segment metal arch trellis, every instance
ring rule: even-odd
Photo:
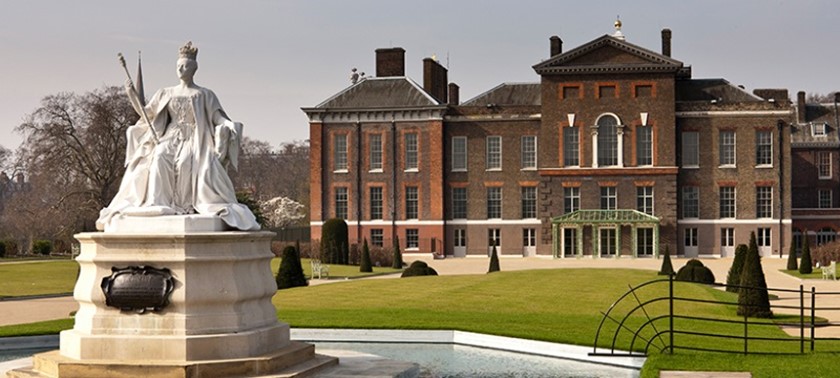
[[[817,292],[813,287],[807,292],[801,284],[799,290],[768,288],[767,292],[786,293],[795,293],[799,295],[799,306],[771,304],[772,309],[799,309],[799,337],[766,337],[749,334],[750,327],[779,327],[776,323],[751,319],[745,316],[737,320],[722,317],[718,318],[676,314],[674,309],[676,304],[687,303],[701,303],[717,306],[733,307],[739,304],[732,302],[681,297],[674,295],[674,275],[668,278],[649,281],[634,287],[630,286],[628,291],[620,297],[605,311],[597,329],[591,355],[596,356],[635,357],[648,355],[652,348],[672,354],[677,349],[711,352],[746,354],[796,354],[792,352],[766,352],[750,350],[750,342],[789,343],[799,342],[799,354],[806,354],[806,343],[810,346],[807,350],[814,352],[817,341],[840,341],[838,337],[815,337],[815,329],[819,326],[814,322],[818,311],[840,311],[840,307],[816,307],[816,296],[840,297],[840,292]],[[692,345],[675,343],[675,335],[683,335],[743,341],[743,348],[736,349],[709,348]],[[743,325],[743,333],[720,333],[702,332],[675,326],[675,319],[697,322],[707,322]],[[668,284],[668,295],[642,300],[638,294],[645,287]],[[617,350],[617,343],[622,332],[628,332],[631,336],[628,351]],[[652,305],[661,302],[668,302],[668,310],[664,313],[653,313]],[[626,300],[635,301],[624,314],[617,314],[617,308]],[[645,320],[633,329],[631,318],[640,314]],[[614,333],[605,335],[607,320],[616,326]],[[830,352],[840,352],[839,343],[834,344],[824,343],[829,346]],[[820,327],[840,327],[840,322],[828,322]],[[729,285],[739,289],[762,290],[758,288]],[[667,319],[667,327],[656,326]],[[637,342],[644,343],[643,348],[637,348]],[[714,284],[724,289],[727,285]],[[610,345],[606,349],[598,345]]]

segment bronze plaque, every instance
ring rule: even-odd
[[[159,311],[168,305],[170,295],[174,289],[174,279],[168,268],[159,269],[143,266],[130,266],[123,268],[112,267],[112,275],[102,278],[101,287],[106,298],[106,305],[125,311],[134,311],[142,314],[148,310]]]

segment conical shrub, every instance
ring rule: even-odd
[[[787,270],[798,270],[796,247],[795,243],[791,242],[788,259],[787,262]]]
[[[492,247],[492,248],[488,273],[496,272],[500,271],[500,267],[499,260],[495,243],[494,243]]]
[[[766,282],[761,263],[761,258],[759,254],[754,231],[751,232],[750,244],[744,260],[744,264],[741,276],[741,286],[738,298],[738,306],[737,315],[762,318],[769,318],[773,316],[770,306]]]
[[[809,240],[806,232],[804,237],[802,251],[801,259],[799,269],[800,274],[809,274],[813,272],[813,264],[809,244]]]
[[[276,282],[278,290],[301,286],[306,286],[308,285],[302,271],[298,268],[300,264],[299,256],[294,246],[288,246],[283,250],[282,259],[276,277]]]
[[[394,238],[393,255],[393,263],[392,267],[395,269],[403,269],[403,264],[402,255],[400,249],[399,239],[396,234]]]
[[[372,268],[372,264],[368,245],[366,237],[363,242],[363,245],[360,266],[360,272],[366,272],[368,273],[373,272]]]
[[[744,261],[748,251],[748,245],[740,244],[736,247],[734,259],[727,276],[726,286],[726,291],[735,293],[739,292],[738,286],[740,285],[741,277],[741,273],[743,269]]]
[[[664,275],[668,276],[674,274],[674,272],[670,256],[670,253],[668,245],[666,245],[663,255],[664,255],[660,270],[657,275]]]

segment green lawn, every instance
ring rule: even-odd
[[[0,287],[0,297],[7,297],[63,293],[72,293],[77,275],[77,265],[75,261],[67,260],[47,260],[45,261],[0,264],[0,273],[3,283]]]
[[[327,264],[329,268],[329,279],[348,279],[388,274],[393,274],[401,272],[402,270],[395,269],[388,267],[373,267],[373,273],[363,273],[359,271],[359,266],[330,264]],[[307,278],[311,278],[311,266],[310,259],[302,258],[301,263],[304,273]],[[274,258],[271,262],[271,267],[272,271],[276,276],[281,259],[279,258]]]
[[[486,275],[416,277],[408,279],[378,280],[358,280],[278,291],[273,300],[278,309],[278,317],[294,327],[408,329],[450,329],[590,346],[593,342],[601,315],[629,286],[659,278],[655,272],[624,269],[560,269],[493,273]],[[836,376],[837,369],[828,369],[828,373],[816,372],[813,366],[835,366],[839,354],[821,353],[802,356],[774,356],[701,353],[678,349],[675,355],[658,354],[660,343],[653,336],[653,326],[641,332],[642,337],[655,340],[642,376],[655,377],[660,369],[727,371],[750,370],[756,377],[801,376],[803,367],[810,376]],[[677,303],[674,311],[679,315],[714,316],[726,319],[737,319],[734,306],[717,306],[693,303]],[[717,299],[734,300],[734,295],[702,285],[676,283],[675,296],[708,300]],[[22,334],[53,333],[73,326],[70,320],[0,328],[0,335]],[[743,347],[743,341],[730,341],[686,335],[675,335],[676,345],[738,350]],[[743,331],[744,326],[676,319],[677,328],[717,333],[736,334]],[[783,344],[755,341],[750,344],[750,351],[767,352],[798,352],[799,342]],[[668,287],[667,283],[647,286],[638,292],[638,299],[643,302],[667,294]],[[776,326],[750,325],[749,332],[752,336],[786,337]],[[636,305],[636,299],[630,296],[613,310],[618,319]],[[667,300],[646,306],[648,316],[654,317],[668,311]],[[642,311],[637,311],[624,323],[634,329],[648,319]],[[620,349],[630,349],[631,338],[627,332],[620,332],[615,346]],[[606,336],[599,345],[606,348],[617,327],[608,321],[603,331]],[[667,330],[667,321],[654,321],[657,331]],[[633,350],[643,350],[644,345],[636,340]],[[837,344],[817,344],[830,346],[833,351],[840,350]]]
[[[797,270],[779,270],[780,272],[802,279],[822,279],[822,270],[819,268],[814,268],[812,273],[806,274],[801,273]]]

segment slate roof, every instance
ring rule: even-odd
[[[363,80],[345,89],[316,106],[315,108],[328,109],[381,108],[401,108],[435,106],[441,105],[415,82],[405,77],[372,77]]]
[[[762,102],[764,100],[730,83],[724,79],[692,79],[690,80],[680,80],[676,81],[676,101],[681,102],[701,101],[708,102],[713,100],[722,101],[730,103],[735,102]]]
[[[792,147],[797,148],[806,148],[810,147],[825,148],[840,147],[840,131],[836,122],[834,104],[806,104],[806,124],[796,124],[791,131],[791,139]],[[815,135],[814,129],[818,127],[823,127],[825,135]]]
[[[565,73],[574,74],[614,73],[637,72],[676,72],[683,68],[683,63],[675,59],[608,35],[604,35],[590,42],[568,51],[554,56],[532,67],[539,74],[561,74]],[[581,61],[581,58],[605,47],[613,48],[637,59],[631,61]]]
[[[461,104],[463,106],[485,106],[489,104],[502,105],[533,105],[537,106],[541,105],[541,87],[539,83],[503,83]]]

